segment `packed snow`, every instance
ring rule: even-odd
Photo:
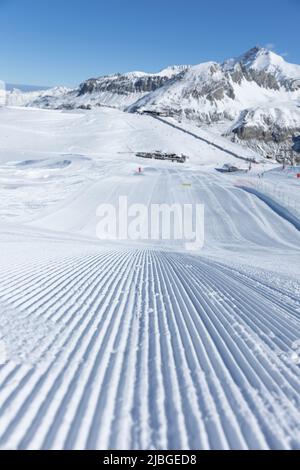
[[[181,128],[170,119],[161,120],[108,108],[68,112],[13,107],[0,110],[0,447],[5,449],[300,449],[300,234],[296,227],[263,200],[245,189],[254,188],[273,198],[270,188],[281,187],[276,196],[283,206],[285,191],[298,207],[300,181],[292,168],[283,170],[236,144],[186,123]],[[127,196],[131,204],[205,204],[205,243],[202,251],[190,253],[180,240],[161,240],[157,243],[143,240],[100,241],[96,235],[98,205],[104,203],[117,204],[119,196]],[[185,164],[139,159],[135,152],[151,152],[156,150],[188,154],[189,160]],[[224,164],[236,165],[240,171],[232,174],[218,173]],[[257,161],[248,172],[250,154]],[[263,175],[265,187],[258,187]]]

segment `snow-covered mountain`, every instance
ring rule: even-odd
[[[189,69],[178,78],[168,82],[162,87],[140,100],[132,106],[131,110],[164,112],[176,117],[193,119],[197,121],[210,123],[224,119],[236,119],[239,113],[248,107],[270,103],[274,103],[274,99],[280,102],[300,99],[300,66],[289,64],[281,57],[267,49],[253,48],[245,54],[237,59],[232,59],[221,64],[210,62],[194,66]]]
[[[247,72],[253,80],[267,88],[273,88],[277,91],[281,85],[289,91],[300,90],[300,65],[292,64],[286,62],[283,57],[265,48],[255,47],[236,59],[230,59],[223,64],[225,70],[231,71],[240,67],[246,72],[245,74],[247,77]]]
[[[260,150],[260,153],[274,155],[280,153],[283,148],[293,148],[293,151],[300,152],[298,145],[300,134],[300,108],[287,103],[280,107],[275,107],[269,106],[249,108],[241,112],[238,118],[233,124],[225,133],[232,141],[246,144],[248,148],[251,148],[256,151]]]
[[[200,125],[224,122],[225,135],[255,148],[261,147],[260,142],[264,143],[262,147],[267,153],[272,142],[278,143],[286,141],[289,145],[292,137],[300,133],[300,66],[287,63],[282,57],[267,49],[255,47],[236,59],[230,59],[221,64],[210,62],[194,66],[189,69],[178,77],[168,82],[157,90],[144,97],[127,110],[134,112],[156,112],[166,114],[179,120],[191,120]]]
[[[56,99],[61,100],[65,95],[71,91],[71,90],[65,87],[56,87],[46,90],[39,90],[35,91],[25,92],[17,88],[11,90],[6,92],[6,104],[9,106],[18,106],[41,107],[39,108],[47,107],[51,108],[54,103]],[[49,106],[46,106],[48,102]]]
[[[212,126],[217,125],[227,137],[255,149],[261,149],[264,153],[273,152],[280,145],[290,146],[294,138],[300,135],[300,65],[289,64],[280,56],[265,48],[255,47],[237,58],[227,60],[223,63],[209,62],[193,66],[173,66],[156,73],[135,72],[92,78],[79,85],[76,89],[56,88],[46,91],[23,93],[15,90],[7,94],[7,103],[11,105],[28,106],[55,109],[89,109],[99,106],[109,106],[132,112],[151,112],[162,113],[181,121],[188,120],[199,126],[207,125]]]
[[[117,74],[89,79],[82,83],[75,89],[56,88],[48,91],[35,94],[22,94],[17,96],[12,94],[10,101],[23,100],[24,105],[44,108],[63,109],[88,109],[99,106],[108,106],[123,109],[134,103],[141,98],[161,87],[169,80],[185,72],[189,66],[171,66],[157,73],[133,72],[122,74]]]

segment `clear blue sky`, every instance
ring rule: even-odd
[[[46,85],[66,84],[74,85],[89,77],[110,73],[134,70],[156,71],[170,64],[194,64],[209,60],[221,61],[226,58],[238,55],[256,44],[265,45],[272,44],[276,52],[286,54],[286,61],[300,63],[300,0],[250,0],[246,2],[238,0],[0,0],[0,78],[11,83]]]

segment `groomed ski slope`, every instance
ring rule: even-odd
[[[289,346],[299,339],[300,332],[298,304],[287,306],[280,293],[236,272],[232,273],[214,263],[175,254],[143,250],[123,251],[62,258],[35,269],[26,268],[1,279],[2,301],[8,299],[18,312],[21,325],[32,325],[33,330],[41,321],[52,324],[38,346],[33,342],[32,346],[37,365],[7,363],[1,370],[1,414],[6,423],[1,436],[1,446],[20,448],[87,448],[91,449],[134,448],[287,448],[299,445],[299,410],[300,370],[289,361]],[[253,298],[253,286],[258,290]]]
[[[300,448],[300,337],[299,231],[261,200],[237,187],[236,180],[218,175],[209,165],[201,165],[201,153],[206,149],[196,142],[194,159],[185,166],[154,162],[145,163],[143,176],[137,176],[135,171],[140,161],[129,155],[114,153],[110,161],[106,153],[101,159],[79,147],[71,151],[91,159],[87,167],[76,157],[67,168],[55,169],[45,187],[45,204],[32,211],[26,205],[26,201],[15,198],[10,210],[16,216],[5,219],[0,228],[0,339],[6,354],[0,364],[0,448],[5,449],[281,449]],[[131,203],[205,203],[205,248],[199,253],[189,254],[180,242],[100,242],[95,236],[97,220],[95,211],[99,202],[117,203],[119,195],[127,195]],[[67,171],[83,180],[74,193],[66,186],[55,195],[58,201],[50,204],[46,192],[61,179],[68,182]],[[95,125],[106,118],[106,129],[98,139],[110,141],[121,120],[121,114],[103,111]],[[130,140],[145,134],[144,118],[124,115],[124,125],[134,119],[135,131],[127,125]],[[45,179],[39,170],[31,168],[42,193]],[[186,142],[193,148],[192,139],[179,132],[174,134],[183,147]],[[17,171],[10,175],[10,184],[20,175]],[[26,206],[26,216],[18,216]],[[21,158],[13,158],[10,166]]]

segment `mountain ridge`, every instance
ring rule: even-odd
[[[15,91],[8,94],[8,104],[67,110],[78,109],[90,109],[100,106],[114,107],[129,112],[164,114],[179,121],[190,121],[199,126],[222,123],[224,135],[234,141],[238,140],[243,144],[257,150],[258,146],[265,153],[274,152],[279,145],[290,146],[292,139],[300,133],[300,65],[287,63],[284,58],[268,49],[256,46],[236,58],[226,60],[222,63],[212,61],[194,65],[170,66],[156,73],[149,73],[138,71],[92,78],[82,82],[76,89],[56,88],[40,92],[19,94]],[[288,119],[291,114],[294,119]]]

